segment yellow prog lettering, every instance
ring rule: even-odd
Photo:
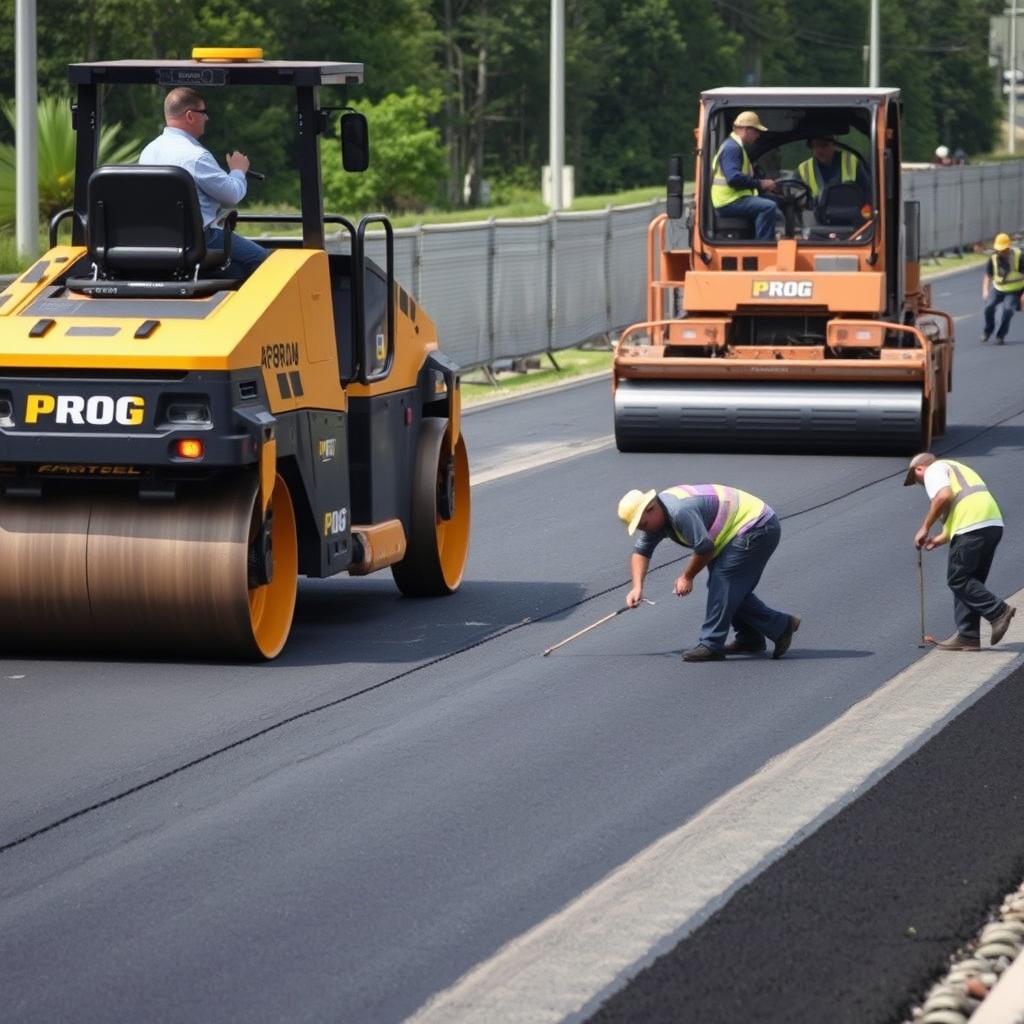
[[[47,415],[53,412],[55,408],[55,400],[54,396],[43,394],[28,394],[26,401],[25,423],[37,423],[39,415]]]

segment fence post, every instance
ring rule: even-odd
[[[608,204],[605,211],[605,239],[603,269],[605,294],[605,333],[609,334],[617,327],[612,322],[613,309],[612,302],[612,266],[614,241],[613,236],[613,224],[612,205]]]
[[[554,345],[558,312],[556,267],[557,223],[555,211],[551,211],[547,217],[548,224],[547,271],[547,308],[548,312],[547,343],[547,351],[554,352]]]
[[[959,164],[959,191],[958,226],[958,244],[957,251],[961,256],[965,253],[966,243],[964,236],[964,222],[965,188],[964,183],[965,173],[964,164]]]
[[[486,308],[486,329],[488,352],[488,366],[492,367],[495,360],[495,316],[496,302],[495,298],[496,278],[496,226],[495,217],[491,217],[488,221],[487,291]]]
[[[416,224],[416,233],[414,237],[413,282],[412,280],[413,293],[418,301],[422,295],[423,242],[424,234],[422,221]]]

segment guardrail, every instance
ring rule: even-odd
[[[615,332],[646,317],[646,234],[649,221],[665,207],[662,199],[644,203],[589,212],[559,213],[540,217],[415,227],[394,230],[394,275],[436,321],[443,349],[466,369],[571,347],[594,337]],[[1024,160],[992,164],[903,170],[904,198],[920,202],[921,256],[966,249],[980,242],[988,244],[997,232],[1024,230]],[[383,233],[367,233],[365,252],[383,266],[386,242]],[[681,222],[673,222],[669,236],[671,244],[685,244]],[[329,248],[343,248],[340,237],[328,240]]]

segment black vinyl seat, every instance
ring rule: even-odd
[[[753,239],[755,235],[753,220],[749,218],[723,215],[719,214],[716,209],[712,206],[712,223],[715,240],[732,240]]]
[[[860,212],[863,200],[859,186],[850,182],[837,182],[826,185],[822,190],[817,206],[816,212],[818,223],[822,225],[833,225],[852,226],[860,223],[863,219]]]
[[[195,181],[182,167],[155,165],[108,165],[94,170],[88,184],[87,245],[94,269],[93,278],[71,278],[65,283],[71,291],[107,297],[199,297],[238,287],[241,281],[231,278],[201,278],[200,272],[222,272],[230,263],[231,234],[237,215],[234,211],[224,221],[224,250],[207,250]]]

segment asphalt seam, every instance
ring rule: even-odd
[[[477,640],[340,698],[303,710],[176,767],[62,817],[0,845],[0,855],[84,816],[109,806],[137,793],[300,720],[331,709],[382,688],[520,630],[582,607],[591,602],[623,588],[629,581],[622,581],[542,615],[527,618],[491,633]],[[901,470],[880,477],[819,503],[779,517],[782,522],[827,507],[877,484],[902,476],[905,471]],[[957,449],[1001,425],[1024,414],[1021,409],[985,427],[954,445],[941,450],[938,454],[944,454]],[[679,555],[650,568],[648,575],[683,561],[689,555]]]

